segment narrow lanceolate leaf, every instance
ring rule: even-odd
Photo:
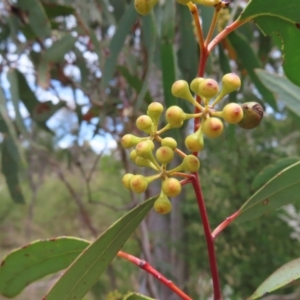
[[[298,64],[300,57],[300,53],[296,50],[300,48],[299,34],[300,22],[299,17],[300,5],[300,1],[294,0],[287,1],[283,0],[271,1],[273,0],[251,0],[239,18],[239,21],[243,21],[251,19],[254,19],[258,26],[265,35],[272,35],[276,37],[275,41],[278,41],[278,35],[281,42],[280,48],[281,47],[283,54],[283,68],[287,77],[296,84],[300,86],[300,79],[298,75]]]
[[[247,221],[265,215],[274,210],[286,204],[293,203],[300,200],[300,162],[298,162],[286,168],[277,174],[270,180],[266,183],[252,196],[248,199],[244,205],[240,208],[239,212],[239,216],[237,217],[237,221]]]
[[[257,89],[261,95],[263,101],[268,103],[273,109],[277,110],[277,106],[276,101],[274,96],[262,83],[259,78],[254,71],[255,68],[261,67],[260,63],[256,55],[253,50],[244,36],[238,33],[232,33],[228,36],[228,40],[237,54],[238,59],[240,62],[243,68],[245,68],[249,76],[255,85]]]
[[[136,293],[132,293],[130,294],[126,296],[125,296],[123,300],[156,300],[154,299],[149,297]]]
[[[61,237],[57,238],[36,241],[15,250],[8,254],[3,260],[0,265],[0,292],[3,296],[11,298],[17,295],[27,286],[31,283],[48,275],[67,268],[74,260],[74,259],[91,243],[85,240],[69,237]]]
[[[67,34],[58,40],[53,43],[52,46],[47,49],[44,54],[44,59],[49,62],[59,62],[63,60],[64,59],[64,55],[71,50],[74,46],[76,39],[76,37],[75,37],[70,34]]]
[[[32,30],[36,35],[38,37],[42,39],[49,37],[51,34],[51,26],[46,14],[45,10],[43,6],[39,0],[30,0],[22,1],[24,0],[19,0],[18,2],[18,6],[27,13],[28,13],[29,19],[29,24]]]
[[[122,75],[126,80],[131,87],[139,94],[141,92],[143,85],[143,83],[138,77],[131,74],[126,67],[122,66],[118,66],[117,69]],[[153,100],[149,92],[149,91],[146,90],[145,99],[148,104],[152,102],[153,102]]]
[[[20,182],[18,175],[20,160],[18,149],[12,138],[8,135],[4,137],[2,144],[1,161],[2,174],[4,174],[9,191],[12,198],[14,202],[19,203],[26,203],[21,189]]]
[[[48,89],[50,84],[50,66],[49,62],[43,59],[39,62],[39,64],[37,70],[37,81],[38,85],[44,89]]]
[[[65,16],[72,15],[75,11],[75,9],[74,8],[70,6],[62,5],[54,3],[42,3],[43,6],[47,15],[47,17],[51,19],[54,18],[61,16]]]
[[[260,188],[267,182],[277,174],[281,171],[293,164],[300,161],[300,157],[285,157],[287,158],[280,159],[278,160],[274,163],[267,166],[261,171],[258,173],[254,180],[252,184],[252,189],[256,190]]]
[[[74,299],[81,300],[84,296],[97,281],[100,276],[105,270],[124,244],[153,206],[156,197],[153,197],[129,212],[116,222],[87,248],[82,253],[72,264],[44,298],[44,300],[72,300]]]
[[[257,299],[274,291],[286,285],[295,281],[300,278],[300,258],[299,258],[289,262],[278,269],[265,280],[258,288],[255,292],[248,300],[252,300]]]
[[[106,59],[103,72],[103,76],[101,82],[101,87],[104,88],[108,85],[114,74],[117,62],[118,56],[122,48],[126,38],[130,31],[133,25],[137,18],[137,13],[133,5],[130,5],[125,12],[120,20],[116,31],[111,41],[109,48],[109,57]]]
[[[276,96],[277,100],[283,102],[288,108],[290,110],[297,115],[300,116],[300,97],[299,99],[300,92],[300,88],[291,82],[291,81],[284,77],[269,73],[263,70],[256,70],[256,73],[264,85],[270,89],[274,94]]]

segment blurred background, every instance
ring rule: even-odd
[[[192,80],[197,74],[199,55],[191,16],[187,8],[169,0],[161,0],[151,15],[142,18],[135,12],[132,0],[44,0],[16,1],[0,0],[0,140],[2,172],[0,178],[0,260],[13,249],[36,240],[60,236],[73,236],[91,240],[138,203],[157,193],[160,187],[152,184],[144,196],[133,195],[121,185],[121,179],[126,172],[150,174],[148,170],[136,167],[129,160],[129,152],[120,146],[120,138],[127,133],[142,135],[135,126],[135,119],[145,112],[149,103],[157,100],[166,106],[178,104],[188,113],[193,109],[182,100],[174,99],[169,89],[176,79]],[[233,71],[242,77],[243,87],[220,103],[257,101],[265,107],[265,116],[259,128],[249,131],[227,125],[222,136],[215,140],[205,139],[205,148],[200,155],[201,164],[200,177],[212,229],[235,211],[255,192],[252,181],[264,167],[280,159],[300,156],[300,119],[262,84],[253,71],[257,67],[282,75],[282,56],[280,43],[262,35],[254,23],[249,23],[225,39],[213,52],[208,62],[206,76],[220,81],[224,74]],[[183,289],[194,299],[211,299],[210,271],[202,226],[192,187],[187,185],[180,196],[172,199],[173,209],[169,215],[163,216],[152,212],[125,245],[123,250],[146,260]],[[222,286],[226,299],[246,299],[271,272],[299,255],[300,223],[299,207],[291,205],[251,222],[231,225],[216,240],[216,249]],[[169,300],[178,299],[158,282],[128,262],[116,257],[108,270],[85,298],[89,300],[105,299],[118,300],[129,291],[137,291],[158,299]],[[54,274],[30,285],[16,300],[40,299],[60,275]],[[248,1],[237,0],[221,13],[216,33],[237,17]],[[188,122],[185,127],[168,134],[176,138],[181,148],[185,151],[184,138],[193,128]],[[204,32],[208,31],[214,9],[201,7],[200,11]],[[280,293],[285,294],[293,293],[297,287],[297,282]]]

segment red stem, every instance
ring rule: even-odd
[[[212,278],[213,284],[214,296],[214,300],[221,300],[222,298],[220,285],[218,271],[216,258],[214,246],[214,241],[212,236],[209,222],[207,214],[204,200],[200,183],[197,172],[195,173],[192,182],[196,197],[201,217],[206,239],[207,247]]]
[[[147,262],[127,253],[126,253],[122,251],[118,251],[118,256],[127,260],[136,265],[150,274],[156,278],[162,283],[179,296],[184,300],[192,300],[192,298],[191,298],[187,295],[180,289],[170,280],[165,277],[159,272],[155,269]]]

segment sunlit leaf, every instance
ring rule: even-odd
[[[293,164],[300,161],[300,157],[285,157],[287,158],[280,159],[278,160],[274,163],[267,166],[257,174],[252,184],[252,189],[256,190],[260,188],[273,177],[281,171]]]
[[[156,197],[153,197],[130,211],[115,223],[107,230],[87,248],[82,253],[72,264],[44,298],[44,300],[61,300],[82,299],[84,296],[96,282],[101,275],[136,228],[153,206]]]
[[[17,147],[13,139],[8,135],[4,137],[2,144],[1,161],[1,168],[6,180],[7,185],[11,196],[14,202],[19,203],[26,203],[21,189],[18,171],[19,171],[19,166],[21,162],[19,152]]]
[[[5,296],[11,298],[17,295],[27,286],[31,283],[48,275],[67,268],[74,260],[74,259],[91,243],[85,240],[69,237],[60,237],[44,240],[36,241],[15,250],[8,254],[3,260],[0,265],[0,293]]]
[[[37,36],[38,37],[42,39],[49,37],[51,34],[51,26],[46,14],[45,10],[43,6],[40,1],[36,0],[28,0],[24,1],[20,0],[18,2],[18,6],[28,14],[30,27]]]
[[[54,42],[51,47],[50,47],[45,51],[44,55],[44,59],[49,62],[59,62],[63,60],[64,59],[64,55],[71,50],[74,46],[76,39],[76,37],[75,37],[70,34],[66,34],[60,39]]]
[[[258,58],[249,44],[249,43],[241,34],[237,33],[232,33],[228,36],[228,40],[236,52],[238,61],[241,63],[243,68],[245,68],[249,76],[255,85],[262,97],[263,101],[268,103],[271,107],[277,110],[277,106],[276,101],[274,96],[262,83],[259,78],[253,70],[260,67],[260,63]]]
[[[240,209],[240,213],[238,217],[237,216],[237,221],[247,221],[265,215],[286,204],[293,203],[300,200],[300,162],[298,162],[286,168],[277,174],[260,188],[255,194],[250,197]]]
[[[256,70],[256,73],[264,85],[270,89],[274,94],[278,101],[282,102],[294,113],[300,117],[300,88],[294,84],[286,78],[278,75],[269,73],[263,70]]]
[[[300,278],[300,258],[293,260],[282,266],[278,269],[265,280],[258,288],[255,292],[248,300],[252,300],[257,299],[274,291]]]
[[[109,51],[109,55],[105,62],[103,73],[103,76],[101,82],[101,87],[104,88],[108,85],[114,74],[117,63],[117,59],[120,52],[122,48],[126,38],[129,33],[132,26],[137,18],[137,13],[133,5],[130,5],[125,12],[119,22],[118,26],[114,35],[110,42]]]

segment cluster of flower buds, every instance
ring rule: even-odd
[[[159,120],[163,111],[163,106],[157,102],[153,102],[148,106],[147,115],[140,116],[136,121],[137,128],[147,134],[147,137],[139,137],[131,134],[127,134],[122,138],[121,142],[124,148],[133,148],[130,153],[130,159],[138,166],[152,168],[156,173],[150,176],[144,176],[139,174],[135,175],[130,173],[124,175],[122,181],[124,186],[136,193],[143,193],[147,188],[150,183],[157,179],[161,179],[162,182],[160,195],[156,201],[154,207],[157,212],[164,214],[170,212],[172,206],[168,197],[175,197],[180,193],[182,188],[179,180],[175,177],[185,176],[185,172],[197,172],[200,166],[198,158],[193,155],[186,155],[177,149],[177,144],[176,140],[170,137],[163,138],[159,137],[161,133],[171,128],[169,122],[163,129],[158,130]],[[181,164],[174,168],[169,169],[169,164],[173,159],[176,152],[184,156]],[[165,116],[168,120],[168,109]],[[160,146],[155,147],[155,143]],[[183,121],[177,120],[181,123]]]
[[[171,107],[173,113],[172,116],[174,120],[177,120],[177,124],[179,128],[180,121],[192,117],[199,117],[201,120],[201,124],[197,130],[197,131],[187,136],[185,142],[187,149],[193,152],[198,152],[202,150],[204,146],[204,142],[203,135],[209,138],[217,138],[222,134],[224,127],[222,119],[230,124],[236,124],[245,129],[250,129],[258,126],[263,116],[263,108],[259,103],[253,102],[245,103],[241,105],[236,103],[230,103],[224,106],[222,111],[217,111],[215,107],[225,96],[237,90],[241,85],[240,77],[233,73],[228,73],[223,76],[221,89],[219,91],[219,85],[215,80],[208,78],[203,78],[199,77],[194,79],[189,86],[187,82],[183,80],[179,80],[174,83],[172,87],[172,93],[174,96],[188,101],[198,108],[199,112],[198,114],[186,114],[177,109],[178,108]],[[203,100],[204,106],[200,105],[191,94],[191,90]]]

